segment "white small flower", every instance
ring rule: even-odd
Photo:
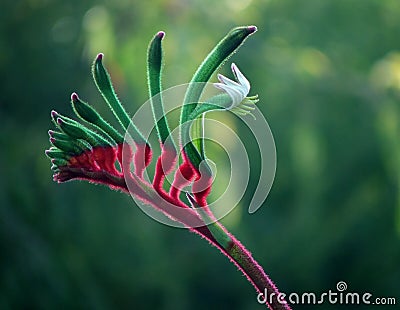
[[[258,96],[247,97],[250,90],[250,83],[233,62],[231,68],[234,75],[237,81],[234,81],[218,73],[218,79],[221,83],[214,83],[215,87],[224,91],[229,95],[232,101],[225,109],[230,110],[235,113],[239,115],[245,115],[251,113],[255,108],[254,106],[257,101],[258,103]]]

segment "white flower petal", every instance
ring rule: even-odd
[[[243,87],[246,91],[246,96],[249,92],[250,90],[250,84],[249,82],[236,65],[237,64],[232,63],[231,67],[232,71],[234,74],[240,85],[244,86]]]
[[[220,74],[218,74],[218,79],[221,83],[234,87],[241,87],[241,85],[234,81]]]
[[[234,81],[218,73],[218,79],[221,83],[215,83],[214,85],[215,87],[224,91],[231,97],[232,101],[230,105],[225,109],[230,110],[240,106],[245,99],[248,94],[250,90],[250,83],[240,71],[237,66],[233,63],[231,67],[233,73],[237,81]]]
[[[239,89],[220,83],[215,83],[214,85],[215,87],[224,91],[229,95],[232,100],[231,104],[225,108],[227,109],[228,110],[229,110],[239,105],[243,99],[242,100],[242,95],[240,91],[237,90]]]

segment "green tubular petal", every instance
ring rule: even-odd
[[[189,121],[194,120],[203,114],[203,113],[215,110],[222,110],[226,109],[226,107],[230,105],[232,100],[231,99],[229,95],[225,93],[221,94],[219,94],[212,97],[208,99],[207,100],[206,102],[202,102],[196,106],[196,107],[189,116],[188,119]]]
[[[73,139],[70,137],[65,135],[67,137],[64,139],[60,138],[57,136],[64,135],[55,132],[52,132],[50,136],[50,141],[55,148],[60,150],[66,153],[67,154],[65,154],[68,159],[71,154],[71,156],[81,154],[81,153],[87,151],[92,150],[92,149],[91,145],[87,142],[83,140],[78,139],[78,140]]]
[[[79,154],[83,151],[71,140],[64,140],[52,138],[50,138],[50,142],[57,148],[65,152],[69,153],[73,155]]]
[[[197,148],[204,157],[205,152],[204,147],[203,131],[203,127],[204,113],[215,110],[224,110],[226,106],[230,104],[231,100],[228,94],[219,94],[212,97],[205,102],[198,104],[189,117],[189,120],[192,121],[192,129],[191,127],[192,141],[193,145]],[[194,160],[199,160],[199,157]]]
[[[119,100],[115,92],[109,75],[102,62],[103,54],[99,54],[96,58],[93,65],[92,70],[94,80],[98,89],[107,103],[114,114],[124,129],[126,131],[130,125],[132,130],[130,131],[135,142],[141,143],[143,144],[147,143],[143,136],[134,124],[131,124],[130,118],[126,111]]]
[[[156,123],[156,127],[159,138],[163,145],[170,135],[170,131],[167,120],[165,114],[161,93],[162,89],[161,82],[162,60],[162,40],[165,34],[164,32],[160,31],[154,37],[150,43],[148,48],[147,69],[147,73],[149,93],[152,109],[154,119]]]
[[[187,104],[190,103],[198,103],[205,85],[197,84],[200,83],[206,83],[218,67],[232,55],[236,50],[242,44],[246,38],[258,29],[254,26],[246,26],[232,29],[216,46],[208,55],[206,58],[196,71],[191,81],[185,96],[184,103],[182,110],[180,123],[183,124],[188,121],[191,114],[196,107],[196,104]],[[184,150],[192,164],[197,168],[199,167],[199,163],[205,158],[203,140],[201,143],[200,154],[194,145],[190,141],[190,136],[188,126],[183,126],[181,132],[181,138],[184,145]],[[202,128],[199,126],[197,135],[201,135]]]
[[[97,111],[87,103],[81,100],[75,92],[71,96],[71,103],[75,114],[83,120],[89,123],[94,125],[108,135],[118,144],[123,142],[124,140],[123,136],[113,127],[106,121],[105,121]]]
[[[102,62],[103,54],[99,54],[96,58],[93,65],[92,71],[94,79],[98,89],[125,130],[127,129],[130,123],[130,118],[118,98],[115,92],[109,75]]]
[[[51,113],[51,119],[54,125],[58,128],[59,128],[59,126],[57,122],[57,118],[61,115],[59,113],[54,110],[52,110]]]
[[[206,103],[214,104],[221,107],[222,108],[224,108],[231,105],[232,101],[231,97],[226,93],[220,93],[208,99],[207,99]],[[199,104],[201,105],[196,106],[196,108],[200,107],[203,103]]]
[[[64,140],[68,140],[70,139],[69,136],[64,133],[58,132],[52,131],[54,130],[49,130],[48,133],[51,139],[52,138]]]
[[[60,171],[58,166],[52,163],[51,169],[54,173],[58,173]]]
[[[211,103],[206,102],[197,106],[195,110],[193,111],[189,117],[189,120],[194,120],[200,116],[204,113],[215,110],[224,110],[224,108],[219,105],[215,104],[211,104]]]
[[[57,167],[64,166],[68,165],[68,161],[63,159],[51,159],[52,164],[56,166]]]
[[[107,145],[112,146],[112,144],[103,137],[72,119],[61,115],[59,115],[57,119],[57,123],[60,129],[69,136],[74,139],[80,139],[85,140],[92,146],[102,146]]]
[[[77,140],[72,141],[75,143],[76,147],[80,149],[81,152],[83,152],[88,150],[92,150],[92,147],[88,142],[84,140],[79,139]]]
[[[61,159],[68,160],[69,156],[63,151],[60,149],[53,147],[51,147],[51,148],[45,151],[46,156],[51,159]]]
[[[204,141],[203,136],[204,138],[203,128],[203,124],[205,115],[201,115],[197,118],[196,118],[192,121],[191,130],[191,142],[200,153],[201,154],[203,154],[203,159],[205,156]],[[198,165],[195,166],[198,167]]]

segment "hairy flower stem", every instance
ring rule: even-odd
[[[189,194],[186,195],[192,205],[206,223],[211,223],[207,225],[207,227],[213,236],[213,238],[216,242],[216,244],[212,242],[212,244],[219,248],[239,269],[246,277],[250,283],[254,286],[258,293],[267,294],[267,296],[264,296],[267,306],[272,310],[283,309],[289,310],[290,308],[280,294],[277,288],[266,274],[262,268],[255,260],[247,249],[220,223],[215,218],[208,206],[202,207],[197,203],[195,198]]]
[[[208,207],[204,208],[200,207],[192,196],[187,195],[193,208],[188,206],[179,200],[173,199],[167,199],[152,189],[148,183],[134,174],[125,175],[125,180],[129,185],[125,184],[125,191],[133,190],[138,198],[145,203],[149,204],[172,219],[182,224],[188,229],[204,238],[217,248],[234,263],[247,279],[255,288],[257,292],[263,294],[267,291],[267,296],[264,296],[268,308],[274,310],[290,310],[290,308],[285,302],[283,298],[277,299],[280,295],[279,291],[272,281],[266,274],[263,269],[256,261],[248,250],[241,244],[239,240],[235,237],[219,222],[212,223],[207,225],[205,221],[205,217],[214,218]]]
[[[189,230],[198,234],[209,241],[214,246],[219,249],[222,253],[230,259],[246,277],[249,282],[253,285],[257,292],[263,294],[267,291],[267,296],[264,296],[268,308],[272,310],[290,310],[290,307],[282,297],[278,289],[262,268],[252,256],[250,252],[241,244],[239,240],[230,233],[228,231],[223,225],[218,222],[211,225],[217,225],[230,239],[228,243],[224,244],[218,240],[210,229],[210,225],[198,227],[193,228],[189,226]],[[176,211],[174,212],[175,218],[179,221],[187,221],[187,217],[184,213],[190,209],[183,209],[178,215]],[[160,206],[163,210],[163,206]]]
[[[253,285],[257,292],[263,294],[267,291],[267,295],[262,298],[266,300],[267,307],[272,310],[289,310],[291,309],[277,288],[272,281],[264,271],[263,269],[252,256],[250,252],[242,245],[238,239],[228,232],[226,228],[217,222],[215,224],[229,236],[230,240],[228,244],[224,246],[219,243],[214,236],[210,237],[210,233],[212,234],[207,226],[189,229],[207,239],[210,243],[221,251],[224,255],[228,257],[231,262],[238,267],[238,268],[246,277],[249,282]]]
[[[273,310],[287,310],[291,309],[284,299],[282,298],[278,289],[262,268],[252,256],[250,252],[231,234],[227,233],[230,235],[231,241],[227,248],[224,248],[224,252],[247,278],[250,283],[254,286],[258,293],[263,293],[267,292],[267,296],[264,297],[269,308]],[[221,224],[219,224],[223,228]]]

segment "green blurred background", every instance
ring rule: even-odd
[[[324,292],[334,290],[338,281],[347,281],[348,291],[373,293],[375,297],[394,296],[400,304],[400,193],[400,6],[398,0],[268,0],[204,0],[109,1],[7,0],[2,2],[0,16],[0,221],[0,309],[226,309],[262,309],[251,286],[228,260],[198,237],[185,231],[159,224],[142,213],[129,197],[102,187],[76,182],[59,185],[52,182],[50,164],[43,152],[49,146],[47,132],[51,127],[49,113],[53,109],[70,116],[69,95],[74,90],[105,113],[105,107],[90,77],[90,65],[97,52],[103,52],[118,92],[131,113],[146,100],[145,57],[148,41],[159,30],[165,30],[165,87],[188,82],[197,66],[212,47],[228,30],[237,25],[256,24],[259,29],[233,58],[252,83],[252,93],[258,93],[261,99],[259,105],[268,120],[276,141],[278,161],[276,180],[265,204],[256,214],[249,216],[246,212],[256,178],[255,174],[242,202],[223,222],[253,253],[283,292]],[[350,309],[326,304],[317,309]],[[231,118],[240,134],[243,127],[237,119]],[[248,145],[250,152],[257,151],[256,145]],[[226,65],[221,72],[229,74]]]

